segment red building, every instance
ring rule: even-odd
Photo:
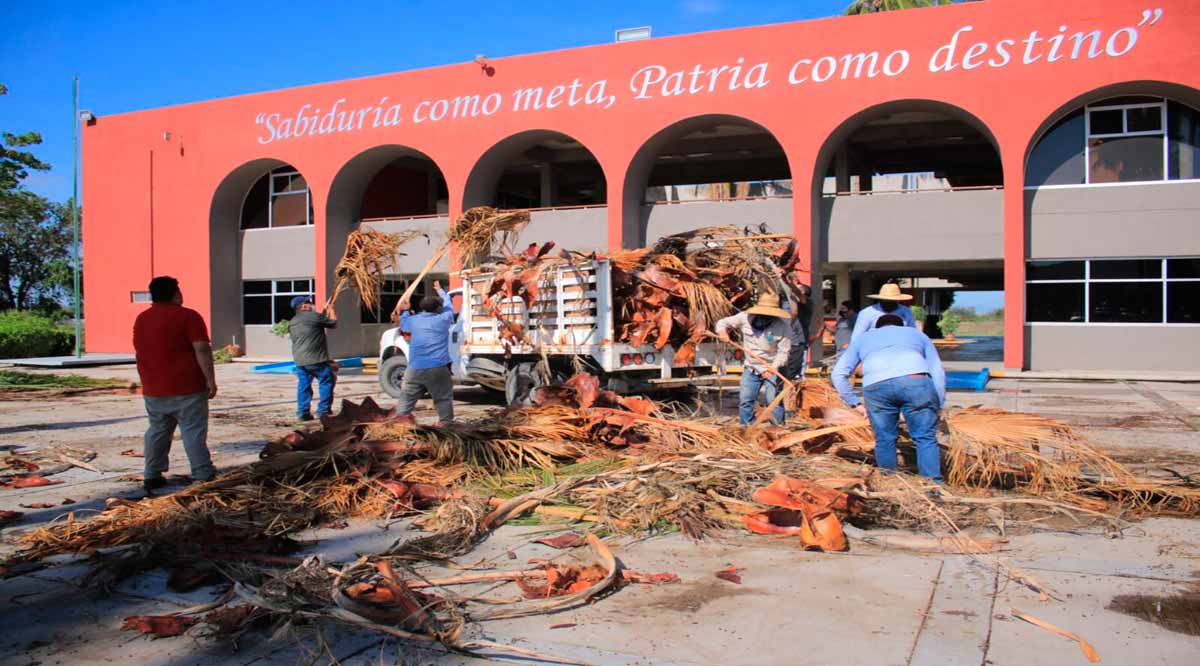
[[[1165,0],[1143,6],[1112,0],[993,0],[927,9],[818,20],[606,45],[433,68],[96,118],[83,130],[87,333],[89,351],[130,351],[131,327],[153,274],[178,276],[189,304],[205,314],[218,345],[237,341],[253,356],[286,355],[285,342],[269,333],[295,292],[325,297],[347,233],[360,224],[388,230],[418,227],[439,234],[462,209],[481,204],[534,209],[527,237],[578,249],[639,246],[684,229],[721,224],[764,226],[796,235],[815,283],[829,284],[832,298],[856,300],[887,278],[938,278],[966,289],[1004,289],[1004,366],[1043,369],[1199,369],[1200,326],[1200,2]],[[381,326],[375,313],[360,312],[361,326],[343,325],[333,343],[341,353],[373,353]],[[433,247],[416,242],[389,292],[424,263]],[[338,308],[348,325],[355,307],[349,299]]]

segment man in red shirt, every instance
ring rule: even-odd
[[[217,392],[211,347],[206,325],[200,314],[182,306],[183,298],[177,279],[161,275],[149,283],[152,305],[137,317],[134,325],[133,340],[149,424],[144,439],[144,487],[148,492],[167,485],[163,475],[169,466],[168,455],[175,429],[179,426],[194,481],[208,481],[216,475],[207,446],[208,402]]]

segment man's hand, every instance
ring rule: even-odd
[[[214,381],[207,383],[207,395],[210,400],[214,399],[218,392],[218,388]]]
[[[867,418],[867,412],[865,404],[861,403],[854,407],[852,410],[863,418]]]
[[[727,344],[732,344],[732,340],[726,332],[717,333],[717,337],[720,342]]]
[[[443,293],[443,290],[440,284],[440,280],[434,280],[433,285],[435,292],[440,293],[438,294]]]
[[[398,304],[398,312],[404,312],[410,309],[411,303],[409,299]]]

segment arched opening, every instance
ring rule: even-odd
[[[601,250],[607,247],[607,186],[603,170],[591,151],[571,136],[548,130],[531,130],[508,137],[487,150],[478,160],[468,176],[463,199],[463,209],[484,205],[505,209],[532,208],[531,222],[521,235],[531,243],[553,240],[579,250]]]
[[[767,129],[745,118],[715,114],[684,119],[660,131],[643,144],[632,161],[625,178],[623,239],[626,246],[635,247],[651,243],[664,236],[706,226],[763,224],[777,232],[790,233],[792,220],[791,202],[792,182],[787,158],[781,145]]]
[[[390,233],[414,230],[425,232],[429,236],[411,241],[402,248],[403,255],[396,258],[395,273],[386,278],[380,287],[380,304],[370,309],[363,307],[354,293],[345,294],[335,305],[342,323],[329,337],[331,348],[342,354],[373,354],[377,348],[379,334],[390,322],[389,316],[402,292],[430,258],[448,223],[449,192],[442,171],[430,157],[415,149],[398,145],[385,145],[369,149],[353,157],[339,170],[332,183],[327,204],[325,261],[332,289],[333,272],[344,251],[347,235],[359,226]],[[448,264],[443,260],[423,282],[431,283],[435,278],[447,282]],[[420,287],[417,295],[425,293]]]
[[[900,100],[868,108],[843,122],[822,145],[813,179],[813,216],[818,228],[820,257],[827,315],[833,318],[839,304],[849,301],[856,310],[875,302],[867,297],[888,281],[897,281],[925,311],[924,330],[936,338],[943,334],[938,325],[942,315],[953,308],[967,321],[957,335],[981,334],[984,338],[962,348],[971,360],[995,361],[1002,357],[1003,259],[1003,172],[997,144],[990,130],[977,118],[959,107],[929,100]],[[957,352],[948,350],[944,356],[955,360]]]
[[[292,316],[290,301],[295,295],[313,295],[314,243],[311,194],[304,176],[290,165],[275,159],[264,158],[246,163],[229,173],[216,188],[210,210],[211,296],[211,325],[214,344],[220,346],[237,342],[248,355],[284,357],[288,352],[287,340],[272,333],[273,325]]]
[[[1200,90],[1166,83],[1145,81],[1124,83],[1092,91],[1062,106],[1043,123],[1026,153],[1025,194],[1026,249],[1025,298],[1026,364],[1033,369],[1182,370],[1178,356],[1170,351],[1187,345],[1200,318],[1200,240],[1195,232],[1200,207]],[[1137,339],[1143,352],[1133,357],[1110,354],[1111,345]]]

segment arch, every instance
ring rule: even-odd
[[[791,168],[783,147],[770,130],[749,118],[730,114],[707,114],[685,118],[670,124],[649,137],[635,153],[626,171],[622,192],[623,209],[622,238],[626,246],[640,246],[647,243],[650,212],[646,208],[647,189],[659,185],[703,185],[719,183],[749,183],[753,181],[775,181],[790,194]],[[790,231],[791,216],[788,212],[784,231]],[[673,231],[673,225],[665,225],[663,231]],[[738,193],[742,199],[747,195],[744,191]],[[692,226],[709,226],[701,222]]]
[[[242,164],[226,175],[215,189],[210,207],[209,221],[210,281],[210,321],[212,338],[217,345],[227,344],[235,335],[244,344],[240,296],[242,291],[241,220],[247,196],[254,185],[273,170],[286,166],[286,162],[273,158],[260,158]]]
[[[1196,109],[1200,109],[1200,90],[1185,85],[1155,80],[1138,80],[1111,84],[1079,94],[1061,105],[1048,115],[1030,136],[1025,148],[1024,157],[1026,166],[1033,150],[1049,129],[1069,114],[1089,104],[1113,97],[1130,96],[1149,96],[1160,97],[1186,104]]]
[[[576,139],[562,132],[535,128],[512,135],[496,143],[479,157],[468,175],[463,195],[463,209],[484,205],[492,205],[502,208],[530,208],[566,205],[597,205],[606,203],[607,189],[605,174],[593,152]],[[506,181],[512,184],[511,197],[502,191]]]
[[[1023,165],[1026,176],[1024,183],[1027,187],[1062,184],[1081,184],[1087,167],[1084,163],[1082,150],[1087,138],[1083,136],[1085,130],[1084,107],[1109,101],[1130,102],[1137,98],[1153,98],[1190,107],[1193,112],[1200,113],[1200,90],[1183,85],[1148,80],[1124,82],[1101,87],[1076,96],[1056,109],[1044,119],[1027,141],[1023,155]],[[1033,157],[1038,148],[1043,148],[1037,160]],[[1163,176],[1167,177],[1167,165],[1163,164]],[[1170,127],[1163,126],[1164,133],[1169,133]]]
[[[387,144],[370,148],[355,155],[339,168],[332,180],[326,204],[324,261],[327,279],[326,289],[332,289],[336,266],[344,251],[348,234],[361,224],[385,232],[392,232],[416,229],[428,232],[439,232],[445,228],[449,196],[445,176],[436,161],[420,150],[400,144]],[[329,343],[338,353],[353,354],[372,352],[376,349],[378,331],[346,325],[330,332]],[[432,253],[431,244],[413,240],[403,249],[404,255],[395,261],[398,274],[417,273]],[[347,324],[387,322],[385,314],[361,312],[355,295],[346,294],[336,305],[341,320]],[[387,301],[387,311],[395,303]]]
[[[815,266],[833,278],[834,292],[827,297],[830,302],[849,300],[860,303],[884,281],[893,278],[940,278],[927,288],[909,284],[930,316],[948,308],[955,293],[962,290],[998,291],[1003,279],[1004,243],[1003,167],[999,143],[994,133],[978,116],[959,106],[937,100],[916,98],[892,100],[862,109],[837,125],[819,147],[810,183]],[[923,191],[928,193],[875,196],[849,196],[845,195]]]

